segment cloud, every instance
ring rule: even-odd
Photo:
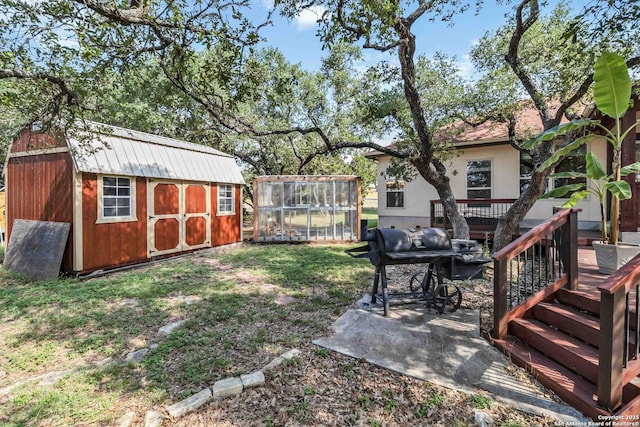
[[[466,54],[468,55],[464,55],[462,60],[455,62],[458,69],[458,74],[464,78],[469,79],[473,77],[475,73],[475,69],[473,64],[471,61],[470,55]]]
[[[318,21],[326,10],[326,8],[322,6],[312,6],[312,7],[302,10],[300,14],[295,17],[296,26],[298,30],[303,31],[312,28],[316,26]]]

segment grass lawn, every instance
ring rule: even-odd
[[[19,384],[8,393],[0,393],[0,426],[113,423],[130,405],[145,407],[177,401],[213,384],[216,380],[257,370],[285,351],[325,334],[332,321],[369,287],[371,268],[367,260],[354,260],[343,253],[346,246],[267,245],[248,245],[240,249],[216,254],[202,253],[92,280],[63,279],[52,281],[28,282],[0,269],[0,389]],[[157,344],[139,363],[93,365],[102,360],[120,361],[131,351],[152,345]],[[63,379],[53,385],[41,386],[33,378],[49,372],[61,372]],[[157,333],[160,327],[181,319],[189,319],[183,326],[167,336]]]
[[[376,228],[378,224],[378,214],[377,207],[363,207],[361,211],[361,218],[364,219],[368,220],[367,228]]]
[[[134,412],[134,425],[144,425],[145,414],[182,400],[224,378],[254,372],[291,348],[300,349],[300,355],[268,375],[265,385],[222,400],[216,400],[179,419],[165,419],[164,425],[187,426],[279,426],[283,425],[452,426],[474,425],[474,408],[489,412],[498,426],[551,426],[554,420],[526,415],[481,393],[470,395],[407,377],[313,345],[312,340],[330,334],[329,326],[369,289],[373,269],[368,260],[351,258],[344,253],[345,245],[278,245],[249,245],[223,252],[202,252],[91,280],[64,279],[31,283],[0,269],[0,426],[119,425],[121,416]],[[139,349],[149,349],[140,361],[124,363],[125,356]],[[182,319],[187,321],[168,335],[159,333],[159,328]]]

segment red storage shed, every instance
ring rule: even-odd
[[[154,257],[240,242],[242,238],[242,175],[234,157],[209,147],[131,130],[95,123],[80,128],[54,134],[44,134],[31,130],[23,133],[11,144],[5,169],[7,233],[8,242],[14,220],[23,219],[71,223],[71,231],[63,259],[62,269],[67,272],[86,272],[141,262]]]

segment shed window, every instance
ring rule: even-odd
[[[223,214],[234,214],[234,192],[233,185],[229,184],[222,184],[218,186],[218,213]]]
[[[395,178],[388,178],[386,182],[386,198],[388,208],[397,207],[404,207],[404,198],[405,184],[404,180],[400,180]]]
[[[103,177],[102,208],[103,218],[113,218],[130,217],[132,209],[131,196],[131,181],[129,178],[109,177]]]
[[[492,164],[491,160],[476,160],[467,162],[467,199],[486,199],[491,198],[492,192]]]

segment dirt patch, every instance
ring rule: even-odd
[[[391,372],[371,365],[366,362],[331,352],[324,352],[313,346],[309,346],[302,349],[300,358],[267,378],[266,386],[245,392],[236,397],[210,403],[198,412],[172,422],[175,426],[203,426],[207,425],[226,426],[291,425],[326,426],[368,425],[399,426],[415,425],[426,426],[463,426],[474,425],[474,410],[479,408],[493,418],[495,425],[532,426],[554,426],[553,419],[534,416],[520,412],[506,405],[492,401],[489,396],[479,391],[474,395],[469,395]]]

